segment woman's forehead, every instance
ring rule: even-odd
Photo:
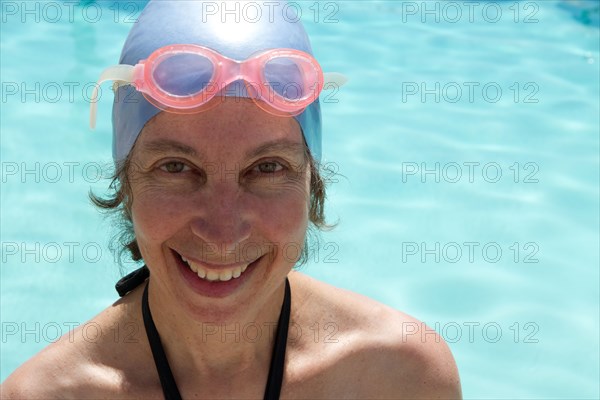
[[[236,147],[229,150],[239,150],[244,153],[267,146],[276,149],[289,151],[293,149],[303,151],[305,146],[300,126],[294,118],[288,117],[277,117],[265,112],[258,107],[250,99],[230,98],[224,98],[223,103],[209,110],[195,114],[178,114],[166,112],[161,112],[146,125],[138,139],[140,150],[149,151],[159,151],[174,150],[192,155],[194,149],[201,149],[206,153],[217,149]]]

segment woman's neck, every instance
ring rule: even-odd
[[[148,299],[153,319],[172,370],[175,376],[184,372],[188,376],[202,376],[207,379],[234,376],[248,370],[255,371],[267,371],[269,367],[278,320],[280,315],[285,292],[285,280],[280,286],[262,296],[256,295],[249,299],[240,299],[239,303],[226,307],[209,305],[222,300],[209,299],[203,303],[181,305],[179,298],[166,293],[160,285],[150,285]]]

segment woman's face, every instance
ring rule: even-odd
[[[300,255],[308,223],[310,168],[306,159],[302,134],[298,123],[292,118],[277,117],[263,112],[251,100],[227,97],[215,108],[198,114],[184,115],[162,112],[147,124],[138,139],[133,150],[129,175],[133,197],[131,210],[136,240],[158,290],[169,293],[197,313],[204,307],[210,308],[211,312],[227,312],[228,308],[239,307],[240,302],[250,302],[260,293],[271,293],[280,286]]]

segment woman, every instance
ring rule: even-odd
[[[100,207],[121,210],[133,229],[127,247],[134,260],[143,260],[146,265],[117,284],[122,298],[90,321],[102,334],[94,340],[86,340],[84,335],[65,335],[15,371],[4,383],[3,398],[304,398],[460,398],[460,385],[453,357],[441,338],[415,319],[362,296],[333,287],[293,270],[306,248],[305,243],[308,226],[323,227],[324,186],[318,172],[321,148],[321,127],[318,97],[324,82],[301,24],[272,6],[257,22],[207,13],[217,3],[156,1],[148,3],[125,43],[119,67],[107,69],[101,79],[117,80],[113,117],[113,150],[120,187],[112,200],[95,200]],[[337,75],[325,75],[326,79],[341,83]],[[148,59],[144,67],[129,67]]]

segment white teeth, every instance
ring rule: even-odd
[[[223,282],[238,278],[248,268],[248,264],[228,269],[217,271],[207,269],[202,266],[198,264],[188,260],[184,256],[180,257],[184,260],[191,270],[197,274],[199,278],[207,280],[212,282],[217,281],[221,281]]]
[[[208,271],[206,274],[206,279],[210,281],[214,281],[219,280],[219,273],[214,271]]]
[[[232,272],[231,270],[229,271],[224,271],[223,273],[219,274],[219,279],[222,281],[228,281],[232,279]]]
[[[198,268],[196,264],[190,263],[187,261],[186,262],[192,271],[196,272],[197,273],[199,272]]]

